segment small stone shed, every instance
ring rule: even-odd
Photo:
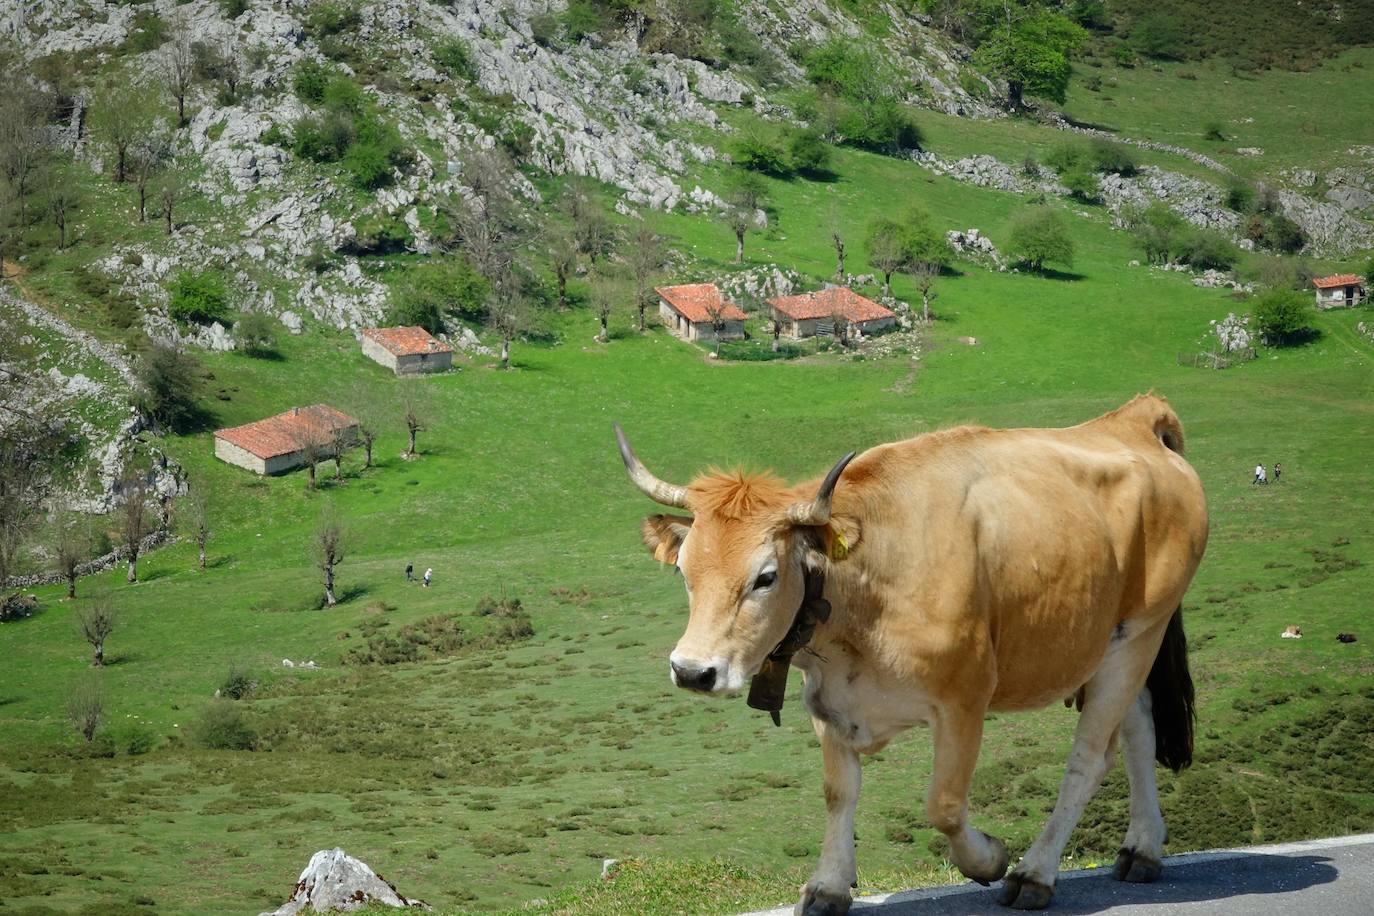
[[[714,283],[700,283],[663,287],[656,287],[655,292],[660,296],[660,316],[664,324],[677,336],[691,341],[716,339],[711,318],[716,317],[724,323],[719,336],[722,341],[744,338],[744,323],[747,316],[735,305],[724,298]]]
[[[304,450],[312,445],[318,448],[330,442],[336,430],[340,432],[345,443],[351,446],[358,441],[358,421],[324,403],[306,407],[294,408],[281,414],[241,426],[218,430],[215,434],[215,456],[221,460],[261,475],[281,474],[304,464]]]
[[[1313,279],[1313,284],[1316,290],[1316,305],[1320,309],[1354,306],[1364,301],[1367,294],[1361,277],[1353,274],[1340,274]]]
[[[822,290],[766,300],[772,309],[774,318],[780,322],[782,333],[794,339],[816,336],[831,336],[836,316],[844,317],[850,328],[868,335],[896,324],[897,317],[894,312],[846,287],[834,286]]]
[[[447,371],[452,368],[453,348],[448,344],[434,337],[421,326],[362,329],[360,338],[362,353],[392,371],[397,375],[407,375]]]

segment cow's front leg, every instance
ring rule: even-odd
[[[854,821],[861,784],[861,768],[857,750],[832,735],[829,725],[813,719],[822,747],[824,770],[824,792],[827,810],[827,826],[819,862],[815,871],[802,890],[800,899],[795,909],[796,916],[842,916],[849,911],[852,900],[851,890],[857,877],[854,841]]]
[[[984,709],[949,706],[940,709],[932,723],[934,743],[933,770],[926,801],[928,815],[933,825],[947,837],[950,843],[951,859],[965,876],[985,886],[1002,878],[1009,862],[1009,855],[1002,842],[972,827],[967,818],[967,799],[981,743]]]

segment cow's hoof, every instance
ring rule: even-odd
[[[801,897],[794,909],[795,916],[846,916],[851,909],[852,898],[847,889],[841,893],[834,893],[808,884],[803,888]]]
[[[1143,852],[1123,847],[1119,852],[1113,868],[1112,876],[1115,880],[1133,883],[1150,883],[1158,880],[1162,871],[1162,864],[1160,860]]]
[[[999,904],[1022,910],[1039,910],[1047,907],[1053,895],[1053,887],[1040,882],[1021,874],[1013,873],[1005,878],[998,900]]]
[[[983,868],[977,868],[965,869],[963,865],[958,866],[961,872],[966,877],[984,886],[990,886],[992,882],[1000,880],[1006,873],[1009,863],[1009,854],[1004,844],[999,839],[982,832],[983,838],[987,841],[993,852],[991,863]]]

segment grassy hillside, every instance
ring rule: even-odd
[[[1198,763],[1180,777],[1160,776],[1171,851],[1374,829],[1374,633],[1364,632],[1374,569],[1367,457],[1374,451],[1374,346],[1354,328],[1369,312],[1321,314],[1318,340],[1219,373],[1179,366],[1212,321],[1243,307],[1223,291],[1194,288],[1187,276],[1126,266],[1139,253],[1091,206],[1070,222],[1078,251],[1072,270],[1055,276],[991,272],[964,262],[938,283],[937,321],[918,354],[877,360],[825,355],[783,364],[721,364],[659,331],[636,335],[624,314],[610,343],[593,343],[594,320],[581,309],[553,316],[548,341],[515,345],[515,372],[497,372],[480,359],[444,376],[403,384],[361,356],[351,335],[318,329],[284,340],[276,361],[229,353],[204,356],[213,379],[205,405],[224,426],[322,399],[346,410],[381,401],[390,418],[369,471],[351,454],[342,480],[305,493],[302,473],[265,481],[214,460],[208,431],[162,442],[211,498],[210,568],[197,572],[193,545],[174,545],[144,558],[136,586],[113,574],[80,583],[83,597],[106,588],[124,613],[103,677],[114,757],[91,756],[65,721],[63,698],[88,661],[59,589],[40,589],[41,613],[0,630],[0,912],[246,912],[278,905],[313,851],[338,844],[446,913],[530,906],[546,912],[724,912],[785,901],[811,868],[823,827],[819,752],[793,685],[781,730],[737,699],[708,702],[670,688],[665,660],[685,621],[679,580],[655,566],[638,542],[637,520],[652,509],[625,480],[609,429],[619,419],[657,474],[681,480],[713,464],[771,467],[788,478],[818,473],[845,451],[963,421],[1005,426],[1077,424],[1152,388],[1177,408],[1212,507],[1212,544],[1185,607],[1200,708]],[[823,222],[833,201],[851,238],[851,269],[862,267],[861,230],[871,215],[923,205],[941,229],[979,227],[999,243],[1021,199],[932,177],[911,163],[842,149],[832,182],[769,181],[778,219],[747,246],[748,260],[824,277],[834,266]],[[919,731],[867,761],[858,824],[861,891],[953,879],[921,803],[931,755]],[[991,721],[972,798],[975,824],[1024,851],[1051,807],[1076,716],[1058,708]],[[205,750],[190,738],[232,665],[244,666],[260,687],[237,706],[257,736],[254,750]],[[455,619],[464,646],[440,657],[391,665],[345,664],[345,658],[436,614]],[[1069,846],[1074,863],[1110,861],[1127,823],[1125,777],[1115,772]],[[682,214],[650,216],[694,263],[687,281],[725,268],[734,241],[721,223]],[[1052,141],[1048,128],[931,119],[932,146],[942,155]],[[348,524],[341,606],[323,611],[307,543],[326,506]],[[483,597],[519,597],[535,635],[509,641],[477,606]],[[396,403],[405,388],[424,392],[421,456],[407,462]],[[614,883],[598,882],[602,858],[642,858]],[[1250,469],[1282,461],[1282,484],[1251,487]],[[405,563],[436,571],[432,589],[403,581]],[[31,281],[57,297],[71,276],[57,270]],[[282,658],[319,661],[322,670],[283,669]],[[1287,624],[1303,626],[1303,641],[1278,639]],[[129,754],[142,734],[154,738],[151,753]]]

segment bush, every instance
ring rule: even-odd
[[[746,133],[735,145],[733,152],[734,161],[743,168],[776,176],[787,176],[791,170],[787,152],[776,135],[755,130]]]
[[[171,345],[154,343],[142,354],[137,367],[139,386],[137,405],[142,412],[157,423],[177,431],[189,429],[201,419],[201,411],[197,404],[201,387],[202,369],[200,363],[192,356]]]
[[[1169,60],[1183,60],[1187,56],[1188,40],[1188,25],[1168,12],[1159,12],[1144,16],[1132,29],[1129,36],[1131,44],[1142,53],[1153,58]]]
[[[1235,211],[1241,213],[1251,212],[1256,205],[1256,189],[1253,185],[1239,178],[1232,178],[1227,187],[1226,198],[1226,206]]]
[[[303,101],[312,104],[321,104],[324,100],[325,92],[330,80],[330,72],[325,66],[313,60],[302,60],[296,67],[292,83],[295,94]]]
[[[576,43],[599,34],[606,27],[602,13],[597,4],[583,0],[570,0],[561,17],[561,22],[565,35],[570,42]]]
[[[323,119],[311,116],[304,117],[297,122],[293,130],[292,150],[298,157],[318,162],[334,162],[342,158],[355,139],[356,133],[352,120],[343,114],[331,114]]]
[[[344,2],[325,2],[313,4],[307,8],[305,19],[307,28],[316,39],[337,35],[356,29],[361,23],[361,15],[355,4]]]
[[[1079,166],[1075,166],[1060,174],[1060,181],[1070,192],[1074,198],[1087,203],[1097,202],[1100,196],[1100,181],[1096,173]]]
[[[354,185],[364,190],[374,190],[390,184],[392,177],[392,169],[390,160],[386,151],[374,143],[356,143],[349,147],[343,158],[343,166],[347,170]]]
[[[1138,158],[1131,148],[1122,143],[1101,138],[1096,138],[1091,141],[1090,148],[1094,168],[1099,172],[1130,176],[1135,174],[1139,168]]]
[[[220,5],[223,15],[230,20],[234,20],[247,11],[249,5],[248,0],[220,0]]]
[[[1152,263],[1165,263],[1178,254],[1180,243],[1186,229],[1186,224],[1182,218],[1162,202],[1156,201],[1144,210],[1128,214],[1127,221],[1130,231],[1142,248],[1148,261]]]
[[[391,306],[387,319],[394,324],[419,325],[434,333],[442,330],[445,319],[452,315],[471,320],[479,320],[485,316],[485,305],[489,288],[487,283],[461,255],[435,259],[415,269],[393,289]]]
[[[151,727],[142,723],[131,722],[122,724],[110,730],[109,736],[114,746],[119,752],[129,756],[140,756],[151,751],[157,745],[157,736]]]
[[[240,708],[230,700],[218,699],[208,704],[188,731],[192,740],[201,747],[220,750],[251,750],[257,745],[258,735]]]
[[[1008,236],[1011,254],[1034,271],[1042,270],[1046,262],[1053,262],[1072,267],[1074,248],[1063,216],[1055,209],[1047,205],[1032,205],[1019,213],[1013,220]]]
[[[234,334],[237,345],[242,351],[251,356],[266,356],[274,353],[277,345],[276,322],[264,313],[254,312],[244,316],[235,323]]]
[[[246,669],[233,665],[229,670],[219,689],[220,696],[232,700],[240,700],[251,694],[256,689],[257,684]]]
[[[1195,268],[1204,269],[1229,270],[1239,257],[1239,250],[1225,235],[1213,230],[1195,228],[1185,234],[1180,243],[1179,257]]]
[[[466,43],[456,38],[447,38],[433,49],[433,57],[438,68],[451,78],[473,81],[476,77],[476,69],[473,63],[470,49]]]
[[[1274,346],[1287,346],[1307,341],[1316,334],[1312,323],[1315,313],[1314,305],[1305,291],[1275,288],[1266,290],[1256,296],[1251,312],[1254,319],[1256,329],[1267,345]]]
[[[475,606],[475,613],[479,616],[509,617],[525,613],[522,604],[518,597],[503,596],[497,599],[489,594],[479,599]]]
[[[807,129],[794,132],[789,144],[789,155],[792,168],[799,173],[810,175],[822,175],[827,172],[831,156],[831,150],[819,132],[813,129]]]
[[[890,153],[920,148],[924,138],[918,124],[909,109],[892,98],[874,101],[857,103],[844,108],[837,126],[845,141],[859,147],[878,152]]]
[[[228,295],[222,275],[214,271],[205,271],[198,273],[182,272],[171,285],[168,309],[169,315],[176,320],[204,324],[227,320],[228,306]]]
[[[1205,126],[1203,135],[1206,140],[1219,142],[1223,142],[1228,139],[1220,122],[1216,121],[1211,121]]]
[[[1305,243],[1305,237],[1299,225],[1281,212],[1253,215],[1246,225],[1246,236],[1259,245],[1277,252],[1292,254],[1298,252]]]

